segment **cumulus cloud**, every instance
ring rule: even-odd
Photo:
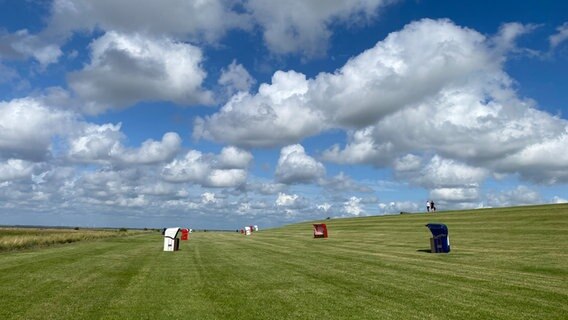
[[[121,125],[106,124],[100,125],[88,124],[80,135],[71,138],[69,145],[69,156],[72,160],[82,162],[108,162],[111,157],[111,153],[115,150],[120,148],[120,140],[124,140],[124,136],[120,129]]]
[[[499,207],[519,205],[524,205],[544,203],[539,193],[524,185],[521,185],[516,188],[512,190],[509,190],[494,194],[488,194],[487,199],[487,205],[494,207]]]
[[[208,161],[204,158],[202,153],[194,150],[189,150],[183,159],[175,159],[163,167],[162,176],[166,181],[175,182],[204,181],[211,169]]]
[[[47,159],[51,155],[52,147],[52,141],[56,136],[65,134],[74,130],[76,123],[76,119],[75,115],[69,112],[51,108],[43,104],[40,100],[33,98],[23,98],[0,103],[0,158],[11,158],[35,161],[42,161]]]
[[[361,192],[372,192],[371,188],[354,180],[343,172],[341,172],[335,176],[325,179],[320,179],[318,183],[323,187],[333,192],[339,192],[339,193],[347,191],[354,192],[354,191]]]
[[[216,196],[215,193],[210,192],[206,192],[201,195],[202,199],[202,203],[207,204],[211,203],[215,203],[219,200],[215,198],[217,197]]]
[[[275,174],[277,181],[287,184],[300,183],[306,183],[313,182],[325,175],[325,169],[323,165],[305,153],[305,149],[301,145],[298,144],[285,147],[281,149],[280,156],[276,169]]]
[[[27,178],[31,179],[33,173],[36,165],[35,163],[18,159],[9,159],[4,162],[0,162],[0,182],[8,181]]]
[[[320,204],[316,206],[317,209],[322,211],[327,212],[331,209],[332,205],[326,202],[321,204]]]
[[[30,34],[27,29],[23,29],[10,34],[0,32],[0,57],[4,59],[26,59],[31,57],[37,60],[43,67],[53,63],[56,63],[62,54],[62,52],[57,44],[53,44],[39,36]]]
[[[390,213],[411,212],[415,212],[419,211],[421,207],[419,207],[417,203],[409,201],[398,201],[400,202],[379,203],[378,206],[380,210],[381,213],[385,213],[386,214]]]
[[[151,139],[144,141],[139,149],[120,148],[111,152],[111,157],[113,152],[116,153],[116,157],[122,162],[128,164],[153,164],[171,160],[172,158],[176,156],[181,146],[181,139],[177,133],[169,132],[164,134],[161,141],[155,141]]]
[[[65,38],[74,32],[100,30],[106,31],[115,30],[122,33],[134,33],[142,29],[154,36],[166,36],[194,42],[217,42],[231,29],[255,30],[254,26],[261,30],[267,48],[274,54],[293,54],[298,53],[304,57],[320,57],[327,51],[328,41],[332,34],[332,25],[345,25],[349,27],[362,25],[374,19],[382,7],[397,1],[393,0],[365,0],[329,1],[317,2],[296,0],[275,3],[258,0],[239,1],[223,0],[197,1],[173,0],[168,7],[149,0],[117,3],[105,0],[95,2],[84,0],[55,0],[51,6],[51,15],[43,33],[51,37]]]
[[[204,186],[215,187],[219,188],[224,187],[235,187],[241,185],[246,182],[247,175],[247,171],[242,169],[215,169],[210,172],[205,181]]]
[[[61,187],[60,192],[65,199],[79,203],[86,203],[96,205],[100,205],[111,206],[115,205],[127,207],[132,206],[145,201],[144,195],[138,194],[136,188],[144,180],[141,172],[135,169],[128,169],[119,171],[109,170],[100,170],[78,174],[74,178],[69,180]]]
[[[556,28],[557,32],[549,37],[549,40],[550,46],[553,50],[554,49],[567,40],[568,40],[568,22],[567,22]]]
[[[519,173],[526,179],[551,183],[566,181],[566,162],[560,150],[566,149],[566,121],[537,109],[534,102],[518,96],[513,81],[502,69],[508,52],[516,48],[515,41],[519,36],[533,30],[535,26],[516,24],[504,24],[496,36],[489,38],[473,30],[460,27],[447,20],[424,19],[410,24],[349,61],[335,73],[321,73],[312,79],[293,71],[275,73],[270,84],[261,84],[257,94],[238,93],[216,114],[196,121],[194,136],[246,146],[275,146],[297,141],[331,128],[348,129],[346,146],[335,145],[321,153],[323,160],[345,164],[370,164],[377,167],[394,166],[398,176],[405,179],[414,173],[413,182],[452,199],[474,199],[480,182],[491,174]]]
[[[475,186],[461,188],[459,187],[447,188],[436,188],[431,190],[430,194],[430,198],[445,202],[472,202],[477,201],[480,197],[479,188],[476,186]]]
[[[194,127],[193,137],[222,141],[238,146],[249,147],[269,147],[279,145],[284,145],[297,142],[304,137],[317,133],[326,128],[319,111],[310,109],[306,104],[306,93],[308,89],[308,82],[305,75],[293,71],[287,72],[278,71],[272,76],[272,84],[261,84],[257,95],[244,92],[237,93],[228,101],[218,113],[206,118],[197,118]]]
[[[244,169],[248,167],[253,158],[252,154],[250,152],[231,146],[227,146],[229,147],[224,147],[218,157],[218,166],[223,169]]]
[[[181,146],[181,139],[177,133],[169,132],[164,135],[161,141],[155,141],[151,139],[144,141],[140,148],[127,148],[121,143],[125,138],[124,134],[120,131],[121,125],[106,124],[100,125],[86,124],[81,134],[71,137],[69,144],[69,159],[79,162],[120,165],[154,164],[172,160],[177,154]]]
[[[237,64],[235,59],[227,68],[222,70],[222,73],[218,81],[219,84],[225,88],[225,93],[229,96],[241,91],[248,92],[254,83],[256,82],[253,78],[248,72],[241,64]]]
[[[80,71],[73,72],[68,75],[68,81],[70,86],[79,98],[84,101],[83,110],[88,113],[96,114],[112,108],[123,108],[141,101],[170,101],[180,105],[209,104],[213,101],[211,92],[205,90],[201,87],[207,73],[201,68],[202,54],[200,49],[189,44],[174,41],[168,38],[154,38],[139,34],[129,35],[111,31],[91,42],[91,62]]]
[[[141,194],[148,196],[158,196],[181,197],[187,197],[188,195],[187,191],[183,189],[180,189],[178,185],[173,184],[160,181],[152,181],[152,183],[146,184],[141,184],[135,188],[136,193]]]
[[[299,196],[295,194],[289,195],[289,194],[282,193],[279,193],[277,198],[275,202],[277,206],[286,207],[293,207],[296,203],[296,202],[299,198]]]
[[[361,205],[362,198],[357,198],[359,197],[352,196],[349,200],[343,203],[343,211],[349,215],[358,216],[365,213],[365,212]]]
[[[554,184],[555,183],[564,183],[568,182],[568,156],[564,151],[568,146],[568,122],[564,121],[565,125],[564,132],[557,136],[552,136],[535,143],[528,145],[518,152],[507,156],[499,161],[497,161],[497,167],[500,171],[509,173],[516,172],[521,174],[525,179],[540,183]]]
[[[179,159],[175,159],[171,162],[165,165],[162,170],[161,175],[165,181],[177,183],[185,183],[185,182],[197,184],[206,187],[236,187],[242,185],[246,182],[247,172],[245,169],[223,169],[214,167],[213,157],[209,155],[204,155],[199,151],[191,150],[186,153],[185,158]]]
[[[391,160],[396,154],[395,146],[392,142],[376,143],[374,135],[374,127],[369,127],[362,129],[348,132],[348,144],[342,149],[338,144],[334,145],[323,152],[322,157],[323,160],[336,163],[345,164],[367,163],[377,166],[386,166],[390,164]]]
[[[244,191],[249,191],[263,195],[275,195],[286,190],[287,185],[280,183],[253,182],[247,184],[243,186]]]
[[[315,57],[323,55],[327,50],[327,44],[331,34],[330,25],[340,23],[352,25],[370,20],[376,16],[380,7],[395,1],[376,0],[318,1],[307,1],[297,0],[270,2],[259,0],[251,0],[245,3],[246,8],[252,13],[253,17],[262,28],[266,44],[271,51],[278,54],[299,53],[308,57]]]
[[[374,47],[349,60],[342,68],[333,73],[321,73],[314,79],[307,80],[305,75],[292,71],[275,73],[270,84],[261,84],[257,94],[236,94],[216,115],[198,120],[194,136],[249,146],[273,146],[292,141],[296,141],[331,127],[348,128],[361,128],[375,123],[386,116],[435,94],[447,85],[460,83],[476,74],[483,74],[498,64],[484,43],[485,37],[475,31],[459,27],[446,20],[435,21],[426,19],[406,26],[402,31],[393,33]]]
[[[444,159],[438,156],[434,156],[430,161],[414,178],[415,183],[425,187],[457,187],[466,185],[476,186],[487,177],[488,173],[486,169],[473,167],[454,160]]]
[[[65,35],[75,31],[92,30],[96,29],[107,30],[115,30],[126,33],[133,33],[143,30],[150,34],[157,36],[175,36],[179,38],[210,41],[217,41],[229,28],[247,28],[249,24],[246,19],[246,15],[237,13],[232,7],[232,2],[221,0],[195,1],[173,0],[167,5],[150,0],[141,0],[134,2],[125,1],[119,2],[104,0],[99,1],[77,0],[54,0],[51,7],[51,13],[46,32],[50,34]]]

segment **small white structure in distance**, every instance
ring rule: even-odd
[[[177,238],[177,236],[180,230],[180,228],[167,228],[164,233],[164,251],[178,251],[179,249],[179,238]]]
[[[254,227],[253,227],[255,232],[258,231],[258,225],[254,225]]]
[[[251,235],[251,233],[252,231],[250,226],[246,226],[244,229],[244,234],[247,235]]]

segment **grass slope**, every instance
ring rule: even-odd
[[[162,237],[156,234],[98,240],[39,250],[0,254],[0,319],[566,319],[568,306],[568,204],[459,212],[327,220],[330,235],[329,239],[313,239],[309,222],[256,233],[248,237],[235,233],[193,233],[190,241],[182,242],[180,252],[162,252]],[[443,222],[449,226],[452,249],[450,254],[428,254],[430,233],[425,226],[426,222]]]

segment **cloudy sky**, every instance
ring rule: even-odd
[[[235,229],[248,224],[271,227],[304,220],[424,211],[426,200],[433,199],[440,210],[568,202],[568,4],[564,1],[339,0],[177,0],[165,1],[143,0],[0,0],[0,224],[145,227],[181,226]]]

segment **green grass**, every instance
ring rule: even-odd
[[[0,319],[566,319],[568,308],[568,205],[556,205],[471,211],[327,220],[330,238],[313,240],[310,222],[259,232],[248,237],[235,233],[194,233],[189,241],[182,242],[180,252],[162,252],[162,235],[155,233],[75,243],[63,246],[19,252],[0,253]],[[448,224],[452,248],[451,254],[428,254],[430,233],[425,225],[428,221]]]

